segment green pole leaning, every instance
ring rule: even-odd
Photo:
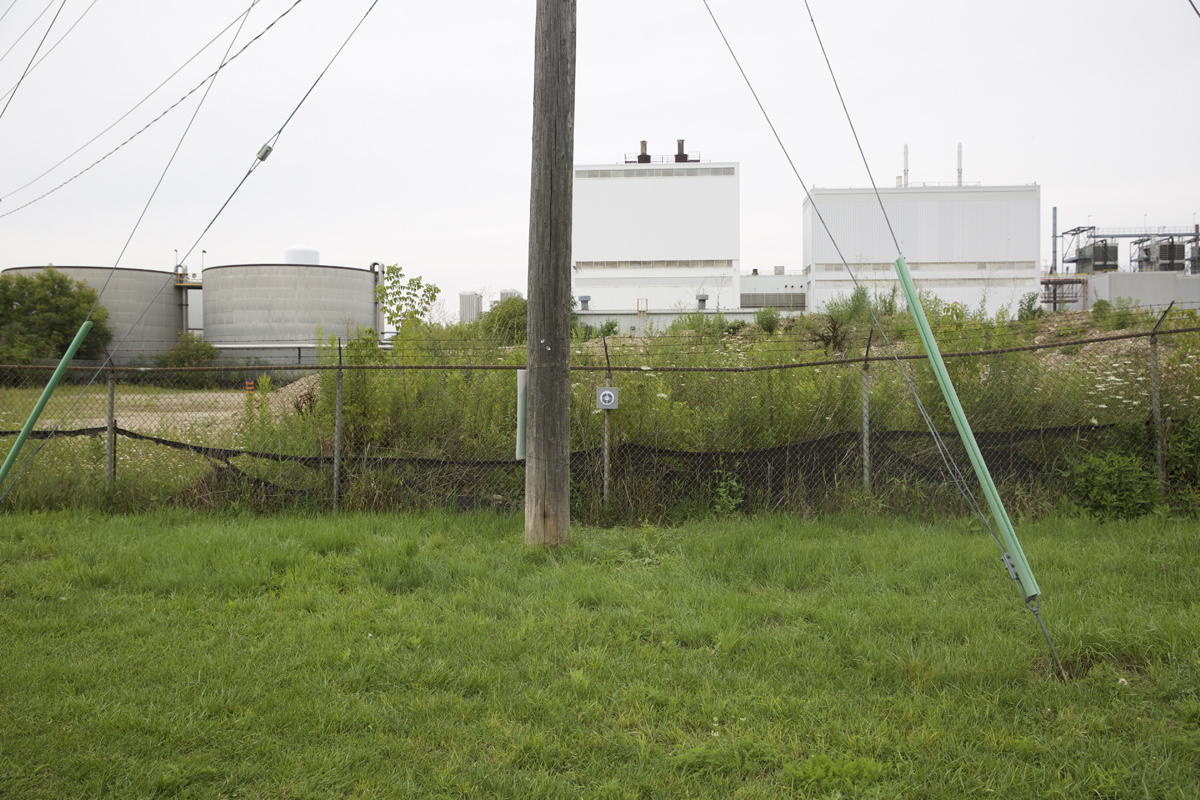
[[[1006,564],[1015,574],[1027,602],[1041,593],[1026,559],[1015,532],[962,408],[920,302],[918,293],[912,281],[905,259],[902,255],[895,264],[909,308],[916,322],[922,342],[928,354],[936,378],[978,479],[1010,559]]]
[[[0,487],[3,487],[4,481],[23,446],[60,379],[87,335],[93,324],[91,320],[86,320],[81,326],[75,337],[46,386],[8,455],[0,471]]]

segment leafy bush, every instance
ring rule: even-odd
[[[527,300],[520,297],[512,297],[501,301],[480,318],[480,325],[486,334],[497,340],[503,345],[516,345],[525,342],[527,337]]]
[[[1091,309],[1091,314],[1093,318],[1097,323],[1102,325],[1111,315],[1113,311],[1113,306],[1108,300],[1099,299],[1094,302]]]
[[[1077,500],[1088,511],[1102,520],[1133,519],[1148,513],[1154,508],[1157,498],[1154,475],[1141,458],[1118,452],[1110,452],[1102,454],[1089,454],[1072,469],[1072,476]]]
[[[1125,330],[1134,327],[1139,306],[1136,301],[1128,297],[1118,297],[1115,302],[1115,312],[1112,316],[1109,330]]]
[[[431,283],[427,284],[419,277],[414,277],[404,281],[404,270],[397,264],[384,267],[382,280],[375,288],[374,294],[389,325],[396,329],[401,329],[426,317],[440,292],[440,288]]]
[[[35,359],[59,358],[64,354],[98,298],[97,291],[84,282],[75,280],[48,266],[34,275],[16,274],[0,275],[0,363],[12,365],[31,363]],[[77,352],[77,358],[100,358],[114,334],[107,324],[108,312],[102,305],[96,305],[91,314],[93,327]]]
[[[216,346],[204,340],[202,335],[184,331],[179,334],[178,343],[157,359],[159,366],[181,368],[207,366],[220,356],[220,351]]]
[[[1018,312],[1018,321],[1030,321],[1043,316],[1044,310],[1042,307],[1039,294],[1035,292],[1029,292],[1020,298]]]
[[[755,323],[766,335],[773,335],[778,328],[780,320],[780,314],[774,307],[767,307],[759,310],[755,313]]]

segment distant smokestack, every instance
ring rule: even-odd
[[[958,156],[957,179],[957,185],[962,187],[962,144],[958,143]]]
[[[909,187],[909,174],[908,145],[904,144],[904,156],[903,179],[903,187]]]
[[[641,140],[640,145],[640,153],[637,159],[638,163],[650,163],[651,159],[647,152],[647,140]]]
[[[685,140],[681,139],[677,141],[677,152],[675,156],[675,163],[687,163],[688,158],[684,148]]]
[[[1052,207],[1052,257],[1051,274],[1057,273],[1058,255],[1058,240],[1057,217],[1057,207]]]

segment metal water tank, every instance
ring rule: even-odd
[[[99,292],[104,288],[98,302],[109,312],[108,324],[114,335],[109,348],[115,364],[123,366],[140,357],[147,359],[163,354],[177,343],[185,324],[187,289],[177,286],[175,273],[154,270],[87,266],[54,266],[57,271],[75,280],[84,282]],[[46,267],[17,267],[3,271],[7,274],[34,275]]]
[[[204,328],[206,340],[221,347],[259,345],[278,347],[301,347],[315,343],[318,325],[324,334],[350,338],[360,329],[377,326],[374,290],[377,272],[357,268],[300,264],[246,264],[208,267],[203,271],[204,297]]]

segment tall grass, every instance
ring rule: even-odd
[[[571,423],[573,514],[588,521],[637,520],[672,522],[720,511],[782,509],[804,513],[852,507],[894,511],[910,506],[936,513],[959,513],[957,493],[939,490],[941,460],[928,438],[907,435],[926,429],[913,388],[938,431],[954,428],[927,362],[869,364],[871,431],[883,436],[872,460],[876,473],[870,496],[861,494],[862,362],[813,364],[834,357],[853,359],[868,354],[867,300],[852,298],[828,314],[782,320],[774,332],[702,315],[683,316],[667,330],[639,340],[619,336],[607,343],[573,339]],[[516,378],[513,370],[454,370],[463,364],[518,367],[526,356],[522,346],[497,346],[478,327],[408,326],[387,351],[370,334],[342,343],[327,339],[319,352],[323,364],[447,367],[443,369],[346,371],[343,380],[343,508],[420,508],[502,495],[502,503],[518,503],[521,491],[520,465],[477,465],[512,460],[516,434]],[[946,358],[958,394],[1007,500],[1020,508],[1045,507],[1048,494],[1063,499],[1072,489],[1068,475],[1089,457],[1117,451],[1151,464],[1155,456],[1145,339],[1065,354],[1049,350]],[[83,448],[62,447],[14,496],[22,509],[81,504],[128,511],[164,498],[190,505],[329,508],[334,493],[331,470],[246,458],[211,465],[189,456],[186,469],[162,468],[148,455],[115,490],[96,494],[95,460],[85,461]],[[305,402],[275,403],[266,382],[229,425],[165,429],[162,435],[199,444],[304,457],[333,457],[336,372],[324,370],[307,378]],[[1189,421],[1200,407],[1200,337],[1193,333],[1161,338],[1159,379],[1173,508],[1194,509],[1200,496],[1197,450]],[[1143,328],[1150,316],[1126,308],[1120,316],[1049,318],[1037,323],[997,320],[926,297],[942,348],[948,355],[1107,332],[1115,324]],[[594,408],[595,389],[606,380],[596,366],[616,366],[622,406],[613,416],[613,502],[606,506],[600,500],[604,415]],[[889,337],[901,354],[921,354],[907,314],[875,298]],[[120,387],[117,416],[127,428],[142,408],[155,409],[171,396],[156,389]],[[0,425],[14,427],[34,391],[3,389]],[[772,461],[766,451],[814,441],[811,452]],[[102,386],[89,395],[86,415],[92,423],[103,417]],[[677,369],[770,366],[789,369],[749,372],[690,372]],[[92,469],[80,492],[63,492],[64,482]],[[1022,432],[1077,428],[1078,434],[1022,437]],[[686,460],[661,451],[712,454]],[[1171,321],[1185,326],[1196,322],[1190,311]],[[938,501],[934,508],[912,502],[916,496]],[[398,466],[394,459],[428,459]],[[836,343],[826,334],[838,323]],[[870,353],[882,353],[877,336]]]

